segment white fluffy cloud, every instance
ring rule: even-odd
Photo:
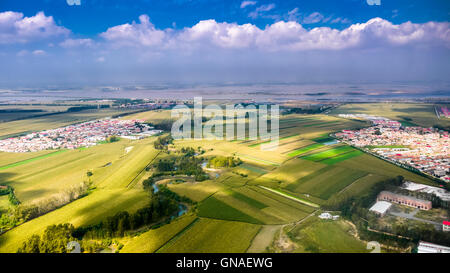
[[[26,17],[21,13],[9,11],[0,13],[0,44],[24,43],[37,40],[40,40],[52,37],[68,35],[70,31],[63,27],[56,25],[56,24],[52,16],[47,16],[42,12],[37,13],[36,16]]]
[[[109,28],[108,30],[99,35],[109,41],[113,42],[117,46],[137,46],[141,45],[148,46],[152,46],[161,45],[166,35],[166,31],[158,30],[150,21],[148,15],[141,15],[139,18],[140,23],[133,22],[132,24],[125,24]]]
[[[148,17],[143,15],[140,19],[140,23],[125,24],[113,27],[100,35],[116,47],[125,46],[135,46],[150,47],[158,49],[197,48],[211,47],[231,49],[239,49],[248,48],[269,51],[336,50],[361,47],[365,48],[410,45],[421,45],[425,44],[450,46],[450,27],[449,23],[430,22],[422,24],[415,24],[408,22],[397,25],[380,18],[374,18],[365,23],[354,24],[345,29],[341,30],[325,27],[318,27],[308,30],[296,21],[280,21],[261,29],[252,24],[221,23],[214,20],[207,20],[201,21],[192,27],[177,31],[173,29],[158,30],[150,22]]]

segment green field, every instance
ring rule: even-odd
[[[51,152],[46,154],[28,159],[21,161],[17,162],[2,166],[0,166],[0,171],[14,167],[26,164],[34,161],[43,159],[66,151],[67,150],[61,150],[59,151]]]
[[[336,156],[355,151],[352,147],[348,146],[341,146],[327,150],[320,152],[300,157],[303,159],[316,162],[322,161],[331,158],[336,157]]]
[[[293,192],[302,193],[308,193],[312,195],[325,200],[329,198],[334,194],[338,192],[356,180],[368,174],[368,173],[363,171],[357,170],[353,170],[345,168],[333,166],[328,166],[300,179],[297,183],[290,184],[285,188]]]
[[[152,229],[141,234],[137,236],[127,240],[124,245],[120,252],[123,253],[152,253],[159,249],[171,239],[191,224],[192,224],[197,217],[191,216],[186,216],[178,219],[168,224],[156,229]]]
[[[292,157],[300,155],[317,149],[324,146],[322,144],[316,143],[318,144],[313,144],[306,147],[303,147],[289,153],[288,156]]]
[[[367,253],[370,251],[366,249],[366,245],[364,242],[357,239],[351,234],[355,232],[350,225],[341,220],[337,221],[323,220],[314,217],[308,219],[302,224],[297,226],[289,232],[290,238],[294,238],[297,247],[293,252],[308,253]]]
[[[225,221],[221,220],[205,219],[201,219],[199,221],[178,237],[168,243],[158,250],[158,252],[165,253],[205,253],[209,252],[216,253],[242,253],[246,251],[250,244],[254,236],[258,233],[260,226],[246,223]]]

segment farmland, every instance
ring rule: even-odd
[[[221,220],[205,219],[200,219],[190,228],[176,238],[174,238],[161,248],[160,248],[158,252],[165,253],[181,253],[185,252],[198,253],[208,252],[217,253],[224,253],[228,252],[233,253],[241,253],[246,251],[250,244],[254,236],[258,233],[260,226],[246,223],[225,221]]]
[[[205,163],[212,158],[219,156],[240,158],[242,165],[214,169],[203,167],[208,176],[205,181],[195,181],[194,177],[184,176],[169,173],[160,178],[159,182],[178,195],[193,201],[186,214],[170,221],[136,230],[117,239],[125,246],[119,252],[251,252],[274,251],[307,252],[365,252],[364,244],[354,236],[352,227],[345,221],[322,221],[311,215],[323,205],[342,196],[360,196],[380,181],[402,175],[406,179],[420,183],[433,184],[429,179],[401,168],[336,141],[329,135],[340,130],[367,126],[367,122],[351,120],[322,114],[311,115],[291,114],[280,118],[280,137],[277,149],[270,151],[260,150],[265,141],[243,140],[176,140],[164,150],[156,150],[153,144],[157,137],[135,140],[121,139],[116,142],[102,144],[83,149],[67,150],[51,150],[29,153],[0,153],[0,184],[13,187],[17,198],[26,206],[55,196],[84,181],[92,181],[92,187],[87,195],[38,217],[30,220],[0,235],[0,252],[14,252],[31,234],[41,234],[48,225],[70,222],[76,227],[83,227],[97,223],[107,217],[122,211],[134,212],[149,203],[149,193],[143,189],[142,182],[153,174],[147,167],[163,158],[171,158],[177,156],[182,148],[193,148]],[[27,130],[48,129],[79,121],[113,114],[110,109],[92,113],[88,111],[75,113],[62,119],[57,119],[57,115],[3,123],[6,134],[15,134]],[[143,119],[153,124],[164,123],[171,119],[169,110],[159,110],[135,113],[122,119]],[[282,250],[278,249],[275,243],[279,236],[290,236],[294,247]],[[0,196],[0,210],[4,213],[12,207],[6,196]]]

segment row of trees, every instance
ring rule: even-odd
[[[8,199],[10,203],[14,206],[19,205],[20,203],[20,202],[16,196],[13,188],[9,186],[1,186],[0,191],[0,196],[4,195],[8,195]]]
[[[75,230],[74,225],[66,223],[67,224],[52,225],[47,227],[43,233],[42,237],[36,234],[32,235],[29,239],[25,241],[22,245],[17,251],[19,253],[67,253],[72,251],[68,247],[68,243],[76,241],[76,238],[72,236]]]
[[[173,143],[173,139],[170,134],[166,136],[158,137],[154,144],[155,149],[162,150],[167,150],[167,145]]]
[[[180,209],[179,204],[180,202],[193,204],[193,201],[186,197],[183,197],[171,191],[163,185],[161,185],[157,193],[153,194],[149,205],[136,211],[137,212],[131,214],[126,211],[120,212],[113,216],[109,217],[95,225],[79,228],[74,231],[74,236],[78,238],[90,239],[95,238],[108,238],[116,236],[119,237],[124,236],[127,232],[135,230],[143,226],[153,224],[176,215]]]
[[[59,193],[55,194],[48,198],[39,200],[31,204],[25,205],[21,204],[10,209],[8,213],[2,214],[0,221],[0,228],[5,229],[13,228],[17,225],[47,213],[65,205],[73,201],[82,197],[87,194],[90,186],[90,182],[83,182],[77,185],[74,185],[68,189]]]

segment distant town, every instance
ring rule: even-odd
[[[150,126],[145,124],[143,120],[125,120],[106,118],[103,119],[80,123],[59,128],[39,132],[35,132],[19,137],[0,140],[0,151],[20,153],[27,152],[33,152],[54,149],[74,149],[93,146],[104,141],[113,136],[131,139],[139,139],[161,133],[161,130],[155,130]]]
[[[450,140],[448,132],[434,128],[412,127],[404,127],[400,122],[377,116],[373,116],[362,114],[340,114],[339,117],[364,119],[372,122],[374,126],[357,130],[344,130],[334,135],[338,138],[352,146],[363,148],[368,152],[405,167],[410,167],[422,172],[438,178],[446,182],[450,182]]]

